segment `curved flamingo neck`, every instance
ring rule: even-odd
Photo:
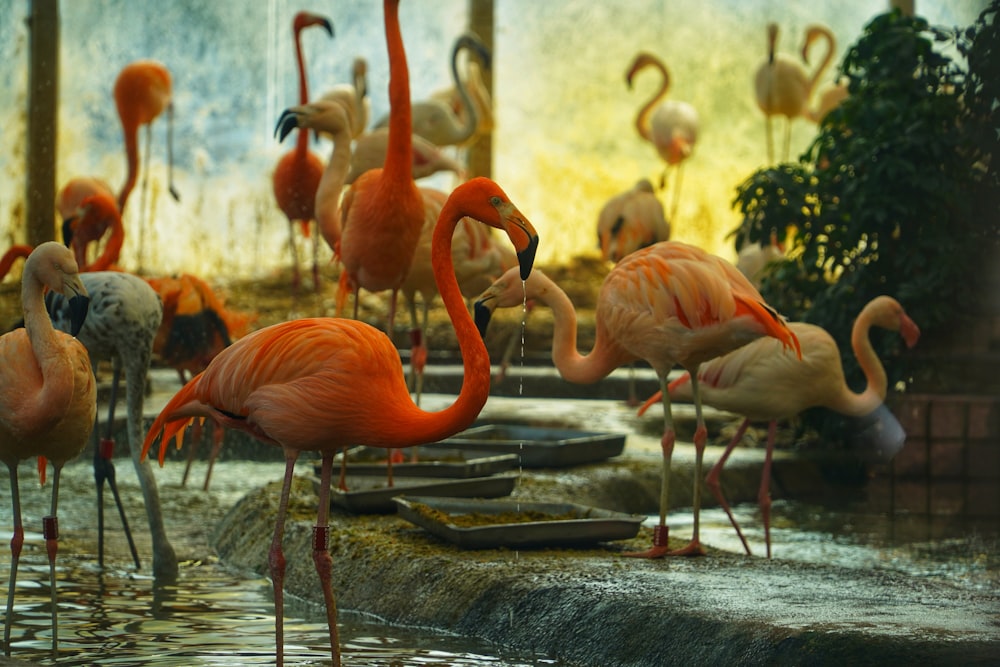
[[[808,80],[808,90],[810,95],[815,88],[820,78],[829,66],[833,59],[835,46],[835,40],[833,34],[825,28],[819,27],[814,27],[810,29],[810,34],[807,38],[807,46],[817,36],[822,37],[826,41],[827,47],[823,59],[815,69]]]
[[[17,244],[10,247],[0,259],[0,282],[4,279],[17,259],[26,258],[31,254],[31,246]]]
[[[635,121],[637,130],[641,137],[651,142],[652,140],[649,118],[658,103],[667,95],[670,85],[670,79],[669,74],[664,64],[655,58],[649,58],[640,69],[651,66],[657,69],[661,75],[661,84],[658,90],[639,111]]]
[[[463,36],[453,49],[451,67],[453,79],[459,96],[466,111],[464,122],[457,138],[460,142],[468,140],[474,133],[478,124],[478,116],[475,105],[468,91],[466,84],[459,75],[458,68],[458,56],[463,49],[471,50],[470,41]]]
[[[438,412],[419,411],[409,431],[425,442],[433,442],[467,428],[481,411],[487,400],[490,388],[490,363],[488,353],[465,304],[455,274],[452,256],[452,239],[458,223],[465,216],[459,205],[450,199],[442,209],[432,237],[431,263],[440,296],[455,330],[463,360],[463,382],[458,396],[453,404]]]
[[[554,364],[562,377],[567,381],[579,384],[591,384],[605,377],[622,364],[630,360],[621,354],[607,354],[610,350],[604,329],[598,322],[594,347],[586,356],[579,353],[577,345],[578,320],[574,305],[566,293],[552,280],[537,270],[528,279],[534,283],[529,295],[543,302],[552,310],[554,319],[552,358]]]
[[[294,34],[295,52],[298,71],[299,95],[299,103],[304,105],[308,103],[308,89],[304,58],[301,43],[301,37],[302,27],[295,26]],[[308,131],[299,128],[297,135],[295,150],[298,155],[302,156],[308,151]]]
[[[43,379],[41,388],[26,401],[20,417],[27,423],[36,424],[63,413],[73,394],[72,369],[68,356],[62,353],[62,346],[44,304],[44,286],[36,276],[29,260],[22,282],[21,295],[25,330]]]
[[[123,137],[125,145],[127,169],[126,179],[118,195],[117,203],[119,210],[123,210],[132,191],[136,184],[138,172],[138,128],[139,124],[123,117],[122,119]]]
[[[887,394],[888,384],[886,372],[871,343],[869,335],[872,324],[872,313],[866,308],[857,318],[853,327],[851,341],[853,351],[867,382],[865,393],[874,394],[873,398],[877,399],[876,405],[872,409],[882,402]]]
[[[85,272],[103,271],[110,270],[112,266],[118,262],[124,239],[124,231],[121,217],[116,213],[110,216],[109,235],[102,254],[93,262],[80,270]]]
[[[333,133],[333,150],[317,189],[315,211],[318,226],[321,234],[335,253],[338,245],[341,235],[340,211],[339,202],[350,166],[352,133],[349,124]]]
[[[384,0],[385,29],[390,68],[389,94],[390,110],[387,153],[383,168],[389,178],[396,182],[412,180],[412,119],[407,61],[401,33],[398,15],[399,0]]]

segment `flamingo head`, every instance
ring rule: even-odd
[[[494,311],[499,308],[507,308],[521,306],[528,308],[529,301],[533,305],[535,300],[544,300],[544,295],[551,281],[539,270],[533,271],[527,278],[522,280],[517,267],[512,267],[475,299],[474,306],[474,318],[481,335],[485,334]]]
[[[323,27],[330,37],[334,37],[334,32],[332,24],[330,20],[323,16],[305,11],[301,11],[294,16],[293,23],[293,31],[296,35],[306,28],[315,25]]]
[[[315,102],[288,108],[280,116],[275,129],[275,134],[281,142],[296,128],[313,129],[318,133],[325,132],[335,136],[341,133],[351,131],[353,120],[352,110],[349,104],[342,103],[338,98],[325,97]]]
[[[89,307],[89,295],[79,276],[79,268],[71,250],[56,242],[47,242],[38,246],[27,259],[25,267],[25,275],[35,276],[46,288],[67,298],[70,306],[71,335],[76,336],[84,323]]]

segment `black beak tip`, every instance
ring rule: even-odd
[[[291,110],[286,109],[282,114],[279,119],[275,129],[275,136],[278,137],[279,143],[283,141],[291,131],[298,126],[297,117]]]
[[[70,334],[75,337],[78,335],[86,319],[88,313],[90,300],[89,297],[82,295],[77,295],[70,298],[69,301],[71,328]]]
[[[522,281],[527,279],[532,269],[538,245],[539,238],[536,236],[531,239],[527,248],[517,253],[520,269],[520,276]]]
[[[65,219],[62,224],[62,236],[64,245],[68,247],[71,245],[73,237],[73,230],[72,225],[75,219],[75,215]]]
[[[326,19],[321,22],[322,27],[326,30],[328,34],[331,38],[334,37],[334,30],[332,22]]]
[[[491,318],[492,312],[484,303],[483,301],[476,301],[474,305],[474,321],[481,337],[485,338],[486,332]]]

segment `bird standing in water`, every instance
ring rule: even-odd
[[[171,399],[149,429],[143,448],[143,456],[159,436],[161,465],[169,442],[194,418],[207,417],[284,450],[286,467],[274,534],[268,558],[274,589],[278,666],[283,663],[283,604],[284,562],[282,539],[295,463],[301,451],[317,451],[323,457],[313,558],[324,593],[334,665],[340,665],[335,603],[331,583],[332,560],[328,550],[328,509],[334,455],[347,446],[362,445],[387,448],[402,448],[443,439],[469,426],[484,406],[490,387],[489,355],[466,308],[455,276],[451,256],[452,235],[464,215],[505,231],[518,254],[522,277],[530,273],[538,238],[532,226],[493,181],[479,177],[457,187],[443,207],[435,230],[433,260],[440,294],[454,326],[463,356],[464,380],[457,400],[440,412],[424,412],[411,400],[398,351],[388,336],[368,324],[344,318],[316,318],[295,320],[257,330],[226,349]]]
[[[24,539],[17,469],[19,461],[39,457],[39,470],[44,483],[46,460],[51,461],[54,469],[50,515],[43,518],[43,530],[49,561],[53,652],[58,646],[58,629],[55,561],[58,549],[58,495],[60,475],[64,464],[79,455],[86,445],[94,422],[96,410],[96,386],[87,351],[72,335],[55,331],[45,307],[43,296],[45,288],[59,293],[72,300],[74,334],[82,325],[87,313],[87,293],[80,279],[76,263],[70,250],[55,242],[48,242],[37,247],[27,259],[22,280],[22,304],[25,326],[0,337],[0,458],[9,468],[15,532],[11,541],[11,566],[4,626],[4,653],[10,655],[10,638],[18,564]]]
[[[555,322],[552,359],[561,376],[570,382],[587,384],[599,381],[620,366],[644,358],[659,377],[663,393],[664,433],[661,442],[663,457],[659,524],[654,531],[654,545],[651,550],[632,555],[652,558],[667,555],[702,555],[704,551],[699,539],[700,486],[702,463],[707,433],[702,414],[697,381],[692,386],[697,418],[695,438],[696,458],[693,506],[694,517],[692,541],[680,550],[670,552],[666,524],[671,458],[675,443],[675,433],[666,377],[677,363],[696,376],[700,364],[738,348],[761,336],[771,336],[798,351],[798,340],[772,308],[731,264],[692,245],[671,241],[659,243],[626,256],[607,275],[599,293],[596,311],[596,335],[593,349],[584,356],[576,350],[576,312],[566,293],[539,271],[533,272],[524,286],[510,270],[476,301],[476,319],[483,331],[494,308],[520,306],[526,298],[541,301],[552,309]]]
[[[735,351],[707,362],[699,369],[698,376],[702,403],[745,417],[733,438],[706,478],[706,484],[726,512],[747,553],[752,552],[722,492],[719,479],[723,467],[752,420],[769,422],[765,460],[758,497],[765,534],[767,557],[771,557],[770,524],[770,472],[777,420],[792,417],[811,407],[822,406],[849,417],[864,417],[875,411],[884,401],[888,387],[886,373],[869,339],[871,326],[899,332],[908,347],[913,347],[919,338],[920,330],[897,301],[889,296],[880,296],[869,302],[855,320],[851,340],[855,355],[867,381],[867,388],[858,394],[848,388],[837,342],[823,329],[813,324],[794,322],[789,325],[801,344],[802,358],[780,353],[780,342],[767,338],[759,339]],[[691,401],[693,387],[690,374],[684,374],[668,386],[671,401]],[[662,397],[655,393],[639,411],[639,415]]]

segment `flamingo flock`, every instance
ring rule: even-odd
[[[54,463],[51,513],[43,527],[49,555],[53,649],[58,641],[55,575],[59,475],[64,464],[92,445],[99,512],[98,561],[103,566],[103,489],[108,484],[126,529],[136,567],[141,567],[116,486],[111,429],[119,375],[125,373],[129,449],[141,484],[153,547],[153,571],[158,579],[176,579],[179,563],[164,526],[156,482],[147,455],[158,444],[161,466],[171,442],[181,445],[185,429],[210,419],[215,427],[214,461],[225,429],[238,430],[280,451],[285,464],[274,530],[266,558],[273,587],[276,664],[284,664],[284,533],[296,463],[304,451],[322,459],[312,557],[323,597],[332,665],[341,665],[329,517],[334,455],[353,445],[365,445],[393,451],[446,438],[470,426],[489,399],[491,368],[483,337],[494,309],[540,302],[553,313],[552,363],[566,382],[594,384],[619,367],[646,361],[658,376],[662,390],[645,405],[662,404],[659,518],[649,549],[624,555],[648,559],[706,554],[699,530],[704,453],[708,434],[701,406],[715,406],[746,417],[742,426],[704,482],[727,513],[748,554],[750,550],[721,490],[718,474],[751,420],[769,420],[771,428],[759,499],[765,528],[767,555],[771,557],[768,483],[775,422],[817,405],[848,415],[866,415],[885,399],[887,381],[866,337],[872,325],[899,332],[910,346],[920,334],[899,303],[887,296],[873,301],[858,317],[852,342],[869,384],[862,394],[847,390],[836,344],[827,333],[811,325],[787,322],[730,261],[674,239],[683,164],[693,157],[702,122],[693,104],[668,98],[672,81],[666,62],[649,51],[638,51],[625,74],[629,90],[647,68],[659,73],[659,85],[634,116],[635,131],[665,166],[657,183],[642,176],[596,211],[601,258],[614,264],[600,288],[596,309],[596,340],[587,354],[577,350],[577,312],[567,293],[533,265],[540,235],[495,180],[468,176],[459,150],[492,131],[497,121],[483,74],[492,68],[492,53],[476,35],[463,32],[453,43],[449,60],[453,88],[414,102],[398,0],[383,0],[390,113],[371,127],[367,57],[352,59],[351,80],[310,96],[301,33],[317,26],[337,45],[331,18],[300,10],[292,19],[299,96],[279,117],[274,131],[278,144],[295,132],[295,143],[269,172],[275,205],[287,221],[293,294],[302,287],[296,229],[312,241],[312,288],[321,293],[320,238],[328,245],[339,271],[334,316],[300,317],[252,331],[253,320],[227,310],[205,281],[191,274],[140,278],[122,267],[141,263],[124,240],[143,229],[126,207],[139,179],[139,132],[165,113],[170,134],[174,107],[173,76],[164,64],[146,58],[123,67],[113,87],[126,157],[126,179],[116,195],[102,177],[74,177],[60,190],[57,202],[64,244],[15,245],[0,260],[0,279],[18,258],[26,258],[22,278],[23,327],[0,337],[0,456],[9,468],[15,523],[4,632],[4,652],[10,654],[15,583],[24,532],[19,504],[18,462],[32,457]],[[767,122],[768,160],[773,160],[771,117],[820,121],[847,93],[835,86],[812,107],[813,92],[837,49],[832,32],[821,26],[809,27],[801,53],[806,63],[813,43],[824,39],[827,49],[812,72],[777,51],[778,27],[768,26],[768,56],[754,77],[758,105]],[[420,407],[427,352],[428,311],[439,296],[458,341],[464,372],[462,388],[450,406],[432,413]],[[693,534],[679,549],[669,544],[669,486],[677,437],[672,405],[681,400],[695,404]],[[143,387],[152,362],[175,367],[182,384],[142,436]],[[103,438],[97,413],[95,370],[104,359],[112,362],[112,395]],[[394,337],[398,295],[402,293],[410,312],[410,374],[407,378]],[[359,321],[362,292],[388,295],[384,327]],[[417,182],[440,171],[453,172],[456,186],[437,189]],[[660,200],[670,169],[676,171],[669,216]],[[325,157],[309,148],[310,135],[333,143]],[[169,192],[175,197],[172,144],[168,141]],[[678,365],[685,374],[672,382],[667,378]],[[787,387],[808,385],[814,392],[789,391]]]

